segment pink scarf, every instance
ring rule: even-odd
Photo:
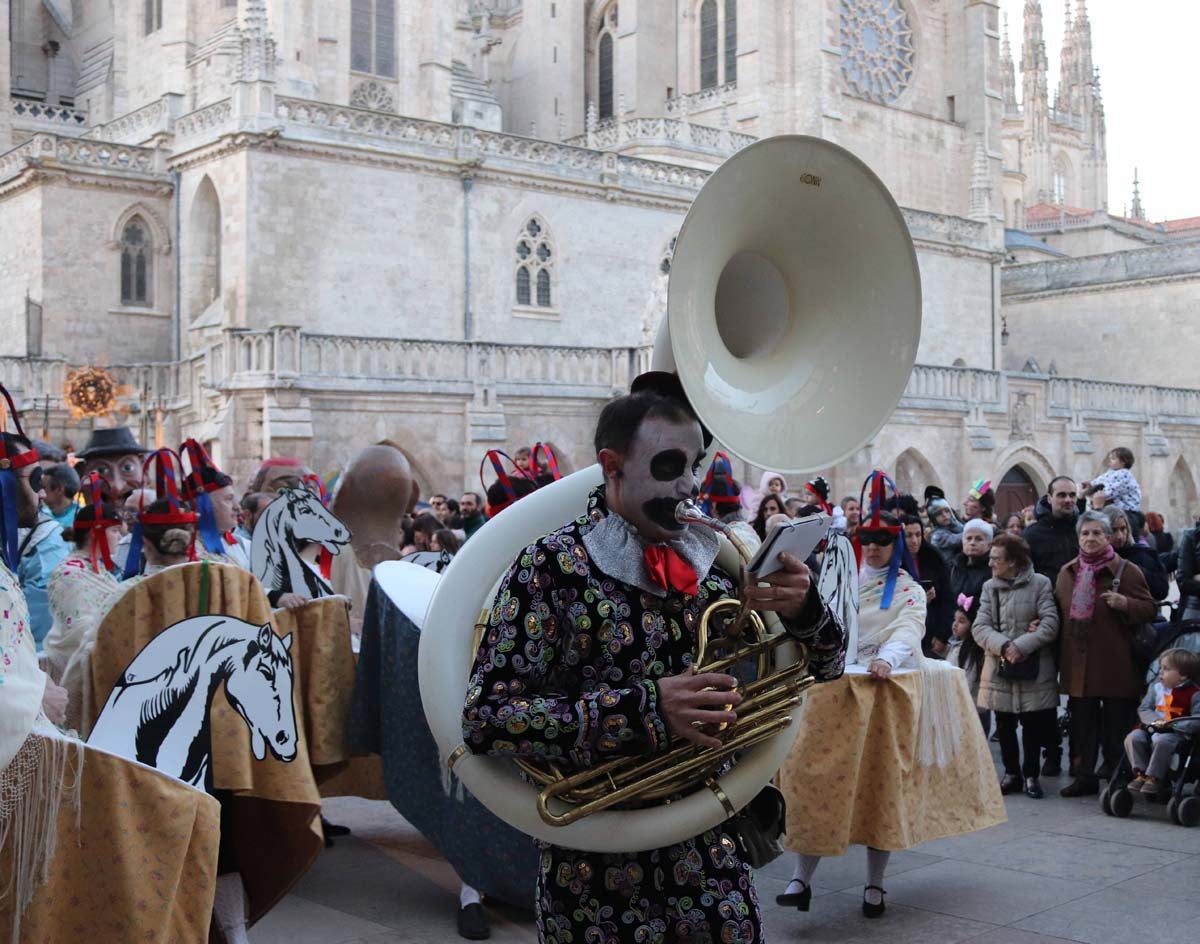
[[[1110,544],[1097,554],[1090,554],[1081,551],[1078,558],[1079,564],[1078,574],[1073,588],[1069,615],[1071,619],[1088,620],[1093,617],[1096,599],[1096,575],[1098,570],[1106,566],[1116,555]]]

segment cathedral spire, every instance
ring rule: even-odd
[[[1140,195],[1138,171],[1135,166],[1133,184],[1133,191],[1132,204],[1130,210],[1130,218],[1137,220],[1145,220],[1146,219]]]
[[[1043,32],[1042,10],[1040,0],[1026,0],[1024,11],[1024,31],[1021,68],[1023,79],[1023,104],[1027,114],[1046,111],[1048,99],[1047,86],[1047,73],[1048,69]]]
[[[273,81],[275,64],[275,42],[269,33],[266,0],[241,0],[240,8],[242,25],[240,31],[241,44],[240,57],[240,77],[243,82]]]
[[[1003,33],[1001,53],[1002,82],[1003,100],[1006,111],[1016,111],[1017,103],[1015,85],[1015,69],[1009,33],[1008,16],[1005,12],[1003,22]]]
[[[1078,100],[1077,90],[1080,80],[1076,37],[1071,12],[1070,0],[1064,0],[1064,17],[1063,38],[1060,53],[1060,65],[1058,86],[1055,97],[1055,111],[1062,113],[1070,113],[1077,110]]]

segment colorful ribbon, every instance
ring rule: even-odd
[[[698,578],[693,568],[670,547],[663,545],[650,545],[644,548],[644,560],[651,577],[658,586],[664,590],[671,589],[693,596],[698,594]]]
[[[144,538],[143,525],[196,524],[198,515],[187,510],[179,489],[174,470],[175,463],[182,469],[181,457],[172,449],[163,448],[148,454],[143,463],[143,484],[147,481],[150,466],[154,464],[156,500],[166,499],[171,510],[166,513],[148,515],[144,514],[145,502],[145,491],[144,486],[139,498],[139,513],[131,535],[131,542],[122,579],[128,579],[140,573],[142,558],[142,546]],[[188,549],[188,561],[198,560],[195,548],[196,534],[194,529]]]
[[[896,536],[893,553],[880,605],[880,610],[888,610],[892,602],[900,568],[902,564],[912,573],[916,573],[916,568],[903,537],[902,525],[885,525],[881,517],[884,511],[890,510],[899,517],[898,499],[899,493],[894,481],[881,470],[877,469],[867,477],[860,492],[860,506],[864,513],[858,529],[869,531],[886,531]],[[861,543],[856,533],[853,543],[857,559],[861,566],[862,556]],[[889,493],[896,507],[892,509],[885,508]]]

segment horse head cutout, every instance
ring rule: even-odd
[[[301,553],[305,545],[319,545],[336,556],[351,539],[350,529],[327,508],[313,492],[305,488],[286,488],[280,490],[277,496],[260,515],[253,532],[250,558],[252,571],[266,590],[303,594],[313,598],[332,595],[332,587],[316,568],[302,558]]]
[[[293,698],[293,667],[290,652],[292,636],[278,637],[270,624],[258,625],[229,616],[207,615],[181,620],[161,632],[143,647],[118,678],[88,738],[89,744],[153,767],[203,789],[212,790],[211,760],[212,742],[210,711],[217,688],[223,681],[227,700],[250,731],[252,754],[261,762],[269,752],[278,761],[291,762],[299,749]]]

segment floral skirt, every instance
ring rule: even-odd
[[[543,846],[537,888],[537,923],[540,943],[550,944],[758,944],[762,941],[761,922],[749,865],[740,861],[733,832],[722,826],[674,846],[639,853],[617,854],[588,853],[552,846]]]

